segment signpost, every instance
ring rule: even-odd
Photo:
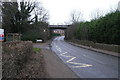
[[[4,29],[0,29],[0,41],[4,41]]]

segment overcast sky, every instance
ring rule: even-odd
[[[69,22],[70,20],[70,15],[73,10],[80,11],[83,13],[83,19],[86,20],[90,20],[91,18],[91,13],[94,13],[95,10],[103,11],[103,13],[107,13],[112,9],[116,9],[118,5],[118,3],[120,0],[40,0],[40,2],[42,2],[43,7],[49,11],[50,18],[49,20],[50,24],[64,24],[65,22]]]

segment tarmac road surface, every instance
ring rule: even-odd
[[[65,41],[64,40],[64,36],[62,36],[58,37],[54,38],[54,39],[51,44],[52,46],[52,51],[54,51],[61,60],[69,67],[81,78],[118,78],[118,57],[116,57],[109,55],[100,53],[85,49],[75,46],[70,44]]]

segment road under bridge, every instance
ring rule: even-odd
[[[66,35],[67,29],[67,28],[71,26],[72,25],[50,25],[48,26],[50,30],[50,34],[54,36],[55,34],[55,36],[62,35]]]

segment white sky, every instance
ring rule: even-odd
[[[98,9],[99,10],[104,12],[102,13],[107,13],[112,9],[116,9],[118,5],[118,3],[120,0],[40,0],[40,1],[42,4],[44,8],[48,10],[50,16],[49,20],[50,24],[66,24],[64,23],[70,21],[70,15],[73,10],[80,11],[82,11],[84,20],[90,20],[91,16],[90,16],[92,12],[93,12]]]

